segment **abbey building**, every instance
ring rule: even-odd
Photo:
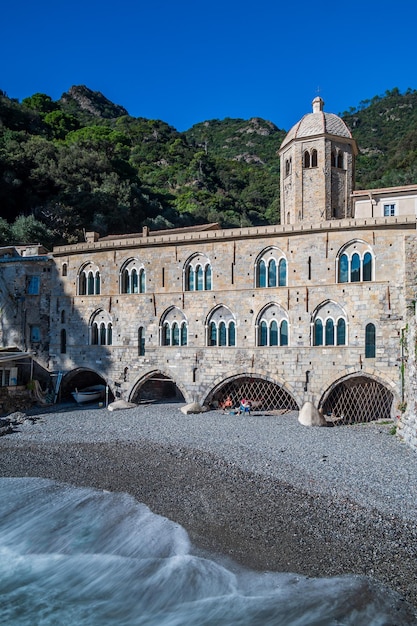
[[[0,250],[1,292],[10,296],[0,332],[2,345],[33,351],[37,363],[50,372],[61,373],[63,393],[93,382],[105,381],[114,396],[132,400],[172,397],[218,406],[245,396],[263,410],[300,409],[307,400],[325,413],[348,421],[369,420],[397,415],[406,402],[406,335],[414,301],[417,261],[417,185],[388,189],[354,190],[356,143],[342,119],[323,110],[323,100],[315,98],[312,112],[304,116],[288,133],[281,146],[281,225],[220,230],[217,224],[172,230],[103,237],[88,232],[84,243],[56,247],[51,254],[6,249]],[[10,291],[10,278],[15,271],[21,276],[20,301]]]

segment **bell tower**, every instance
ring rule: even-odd
[[[279,151],[281,168],[281,224],[295,224],[303,222],[316,223],[336,219],[344,219],[352,216],[351,194],[354,188],[354,164],[357,153],[356,143],[344,121],[334,114],[324,112],[324,101],[317,96],[312,102],[313,112],[306,115],[291,129],[282,143]]]

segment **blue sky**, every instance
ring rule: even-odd
[[[125,107],[131,115],[164,120],[179,130],[185,130],[196,123],[210,119],[263,117],[286,131],[311,109],[311,101],[319,92],[325,102],[325,111],[339,113],[393,87],[417,89],[416,37],[417,5],[414,0],[400,0],[395,3],[382,3],[376,0],[345,2],[313,0],[259,0],[253,3],[246,0],[117,0],[75,0],[71,2],[23,0],[4,4],[0,12],[3,27],[0,42],[0,89],[18,100],[40,91],[57,99],[73,85],[83,84]]]

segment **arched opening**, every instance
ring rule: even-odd
[[[184,396],[174,381],[167,376],[159,372],[155,372],[149,377],[137,385],[131,396],[131,401],[136,403],[145,402],[157,402],[161,403],[166,402],[185,402]]]
[[[114,396],[107,384],[105,379],[101,375],[94,371],[88,369],[78,368],[65,375],[60,386],[59,391],[58,401],[75,401],[73,394],[75,392],[80,392],[87,389],[95,389],[100,393],[95,396],[91,395],[91,403],[104,401],[106,398],[106,388],[107,390],[107,399],[109,403],[114,400]]]
[[[390,419],[393,400],[393,394],[382,384],[368,376],[358,375],[340,381],[334,385],[322,404],[323,413],[328,416],[332,416],[336,423],[347,424],[366,422],[382,419]]]
[[[246,398],[250,403],[253,411],[264,411],[282,413],[299,410],[297,403],[287,390],[278,384],[262,378],[254,376],[241,376],[224,382],[212,391],[207,398],[205,404],[211,406],[218,408],[230,408],[239,407],[242,398]]]

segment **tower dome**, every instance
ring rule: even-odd
[[[295,139],[307,138],[325,134],[352,139],[351,133],[344,121],[338,116],[332,113],[327,113],[323,111],[324,106],[324,102],[321,97],[316,97],[313,101],[313,112],[303,116],[301,120],[292,127],[284,139],[281,145],[281,149]]]
[[[351,217],[352,213],[351,195],[354,187],[354,168],[357,151],[356,142],[344,121],[337,115],[323,112],[324,102],[319,96],[313,100],[313,112],[304,115],[300,121],[291,128],[282,143],[279,151],[281,167],[281,224],[292,224],[307,222],[311,223]]]

